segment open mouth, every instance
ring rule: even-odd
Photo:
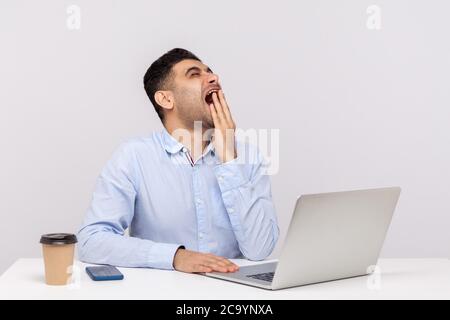
[[[209,105],[213,103],[213,98],[212,96],[215,91],[216,93],[220,90],[218,89],[210,89],[207,93],[205,97],[205,102]]]

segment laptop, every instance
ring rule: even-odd
[[[270,290],[274,290],[366,275],[371,272],[370,268],[376,265],[386,235],[401,191],[399,187],[384,188],[305,195],[300,196],[297,200],[283,248],[277,261],[242,267],[236,273],[226,273],[214,272],[204,274],[209,277],[235,282]]]

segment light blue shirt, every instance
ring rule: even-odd
[[[80,260],[88,263],[105,264],[126,267],[144,267],[166,269],[173,269],[173,259],[176,251],[181,245],[187,249],[230,258],[244,257],[251,260],[262,260],[272,252],[279,235],[279,230],[272,198],[269,176],[265,174],[266,163],[257,148],[247,143],[236,142],[238,158],[222,164],[216,156],[211,142],[196,162],[192,163],[188,150],[164,129],[147,137],[129,139],[119,146],[98,177],[90,206],[83,224],[78,233],[78,251]],[[129,237],[124,233],[129,227]]]

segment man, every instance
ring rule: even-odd
[[[130,267],[145,267],[165,269],[174,269],[185,272],[235,272],[239,267],[227,259],[243,257],[252,260],[262,260],[271,253],[277,241],[279,233],[275,211],[272,200],[269,178],[265,175],[263,158],[255,147],[234,140],[235,125],[217,76],[202,61],[189,51],[177,48],[166,53],[151,65],[144,76],[144,85],[146,92],[163,124],[164,129],[147,137],[130,139],[120,146],[106,165],[98,178],[90,207],[78,235],[79,258],[84,262]],[[131,236],[123,236],[127,228]]]

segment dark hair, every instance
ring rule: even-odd
[[[181,48],[174,48],[163,55],[151,64],[144,76],[143,81],[145,90],[157,113],[162,122],[164,116],[162,107],[155,101],[154,96],[156,91],[165,89],[171,76],[172,68],[175,64],[183,60],[190,59],[201,61],[199,58],[189,51]]]

